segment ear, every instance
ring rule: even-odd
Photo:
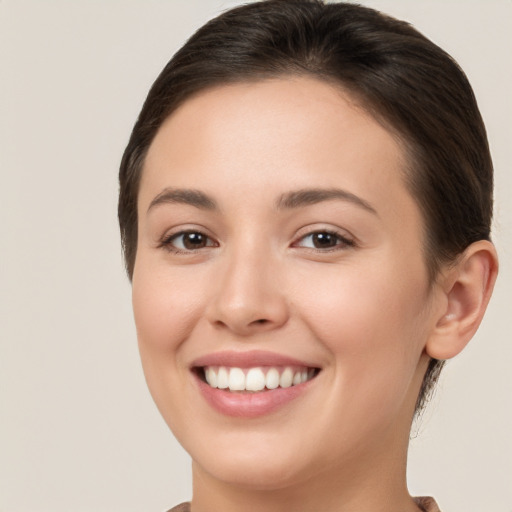
[[[492,293],[498,270],[498,261],[496,251],[493,244],[489,241],[481,240],[470,245],[454,266],[450,266],[442,275],[438,284],[441,290],[441,304],[434,328],[427,342],[425,349],[428,355],[433,358],[442,360],[451,358],[461,352],[478,329]]]

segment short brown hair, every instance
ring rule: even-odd
[[[405,174],[406,184],[422,211],[425,227],[425,259],[431,282],[435,280],[441,264],[452,262],[474,241],[490,238],[492,212],[493,169],[484,125],[471,87],[464,73],[450,56],[411,26],[372,9],[349,3],[324,3],[319,0],[266,0],[231,9],[200,28],[167,64],[151,88],[125,150],[120,167],[120,189],[118,211],[127,275],[132,278],[137,248],[137,195],[145,157],[152,141],[163,122],[177,107],[196,93],[218,85],[259,80],[289,75],[310,76],[340,86],[357,100],[360,106],[397,134],[409,158],[409,168]],[[440,372],[443,362],[432,359],[429,365],[417,403],[417,410],[422,407]]]

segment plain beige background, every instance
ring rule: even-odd
[[[0,262],[0,512],[110,512],[161,511],[191,496],[190,462],[163,423],[147,392],[139,364],[130,303],[130,287],[123,273],[116,217],[117,169],[124,146],[149,86],[171,55],[193,30],[219,11],[239,3],[216,0],[158,1],[0,0],[0,216]],[[444,512],[512,512],[512,210],[510,197],[512,190],[512,2],[508,0],[369,0],[361,2],[408,20],[450,52],[465,69],[473,85],[487,124],[496,171],[496,214],[494,236],[501,258],[501,275],[485,321],[466,352],[449,364],[435,399],[412,440],[409,473],[411,493],[435,495]]]

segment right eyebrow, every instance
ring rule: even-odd
[[[147,211],[158,205],[165,204],[187,204],[203,210],[214,210],[218,209],[217,203],[210,197],[201,191],[193,189],[180,189],[166,188],[151,201]]]

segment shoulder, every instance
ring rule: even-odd
[[[190,512],[190,504],[189,502],[185,502],[178,505],[169,510],[168,512]]]
[[[441,512],[437,504],[433,498],[429,497],[418,497],[413,499],[415,500],[415,501],[422,511],[427,512]]]

